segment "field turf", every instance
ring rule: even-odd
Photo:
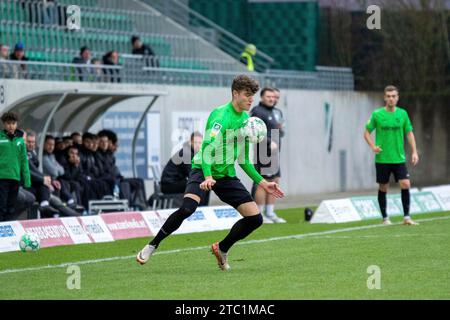
[[[134,256],[148,240],[140,238],[104,243],[45,248],[35,253],[10,252],[0,254],[0,299],[215,299],[439,299],[450,299],[450,212],[416,215],[419,226],[402,226],[400,218],[393,218],[393,226],[382,226],[378,220],[340,224],[312,225],[303,221],[303,208],[277,211],[289,222],[284,224],[266,224],[230,250],[231,272],[220,271],[215,259],[209,250],[210,244],[225,237],[227,230],[179,235],[174,235],[166,239],[147,265],[141,266],[135,262]],[[67,289],[68,269],[72,264],[80,267],[80,289]],[[370,265],[380,270],[380,289],[368,289],[368,283],[373,283]]]

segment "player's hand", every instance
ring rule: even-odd
[[[52,181],[50,176],[44,176],[43,183],[45,185],[50,188],[51,186],[52,188]]]
[[[378,146],[376,146],[372,149],[375,154],[377,154],[381,152],[383,150]]]
[[[284,196],[284,192],[280,189],[279,185],[275,182],[269,182],[265,180],[262,180],[259,185],[260,186],[268,193],[276,197],[277,198],[283,198]]]
[[[205,176],[205,181],[203,181],[200,185],[200,189],[206,191],[210,191],[215,184],[217,182],[210,176],[206,177]]]
[[[61,190],[61,185],[59,181],[58,180],[54,180],[53,179],[52,184],[57,190]]]
[[[411,159],[411,161],[414,166],[418,164],[417,163],[419,162],[419,157],[417,153],[413,153]]]

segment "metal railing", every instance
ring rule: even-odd
[[[245,47],[248,43],[208,19],[177,0],[144,0],[142,1],[158,10],[181,25],[188,30],[198,35],[210,43],[216,46],[234,58],[238,60]],[[264,71],[270,68],[274,61],[274,59],[262,51],[258,50],[255,59],[255,67],[257,71]]]
[[[152,67],[147,58],[139,56],[124,57],[122,66],[109,66],[86,64],[78,64],[43,62],[0,60],[0,78],[58,81],[107,82],[177,85],[228,87],[237,74],[247,74],[257,79],[261,86],[273,86],[285,89],[326,90],[354,90],[353,75],[350,68],[331,68],[321,67],[315,72],[307,72],[285,73],[281,72],[251,73],[232,71],[200,70]]]

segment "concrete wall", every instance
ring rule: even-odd
[[[353,92],[282,90],[282,96],[278,106],[283,112],[286,119],[286,135],[282,142],[282,152],[281,159],[282,177],[281,184],[289,196],[300,196],[306,194],[367,189],[375,187],[375,173],[373,161],[373,155],[363,139],[364,126],[374,108],[382,104],[381,94]],[[161,156],[163,165],[169,159],[173,145],[171,141],[172,125],[172,113],[178,111],[194,111],[209,112],[213,107],[227,103],[230,98],[229,88],[214,88],[179,86],[127,85],[79,83],[65,83],[38,81],[12,80],[0,80],[0,85],[4,91],[3,100],[0,99],[0,112],[7,105],[27,95],[37,92],[55,89],[72,88],[91,90],[132,91],[148,92],[152,90],[164,90],[169,94],[159,99],[152,110],[160,111],[161,119]],[[448,178],[448,144],[440,144],[445,150],[439,147],[429,149],[426,137],[422,137],[422,122],[430,118],[437,123],[433,128],[434,136],[442,140],[448,139],[448,132],[444,133],[445,125],[449,123],[441,120],[439,114],[425,114],[415,114],[411,117],[419,138],[419,151],[426,150],[433,155],[433,166],[433,174],[427,176],[428,180],[439,179],[444,176]],[[136,98],[115,107],[115,111],[141,111],[149,103],[149,98]],[[239,175],[247,186],[251,185],[249,180],[237,165]],[[332,148],[328,150],[330,139],[330,123],[332,123]],[[413,177],[415,173],[418,169],[410,169]],[[327,114],[325,104],[329,105]],[[257,94],[255,103],[259,101]]]

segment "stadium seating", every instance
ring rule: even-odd
[[[204,70],[208,69],[221,70],[237,70],[240,66],[238,62],[232,59],[218,59],[212,55],[205,56],[205,50],[200,49],[206,45],[187,31],[183,34],[166,33],[172,29],[164,27],[165,20],[164,16],[148,12],[142,12],[98,7],[98,1],[90,0],[78,1],[82,11],[82,29],[77,31],[70,31],[64,26],[57,24],[49,25],[44,23],[40,12],[42,4],[36,1],[19,1],[8,0],[0,2],[0,42],[8,44],[12,47],[21,40],[24,44],[26,56],[33,61],[69,63],[79,54],[79,49],[83,46],[90,47],[93,57],[99,58],[109,50],[117,50],[120,55],[131,53],[131,45],[130,40],[132,35],[139,34],[143,42],[151,46],[160,61],[160,67]],[[58,1],[59,23],[63,23],[65,9],[72,1]],[[124,63],[121,56],[119,63]]]

